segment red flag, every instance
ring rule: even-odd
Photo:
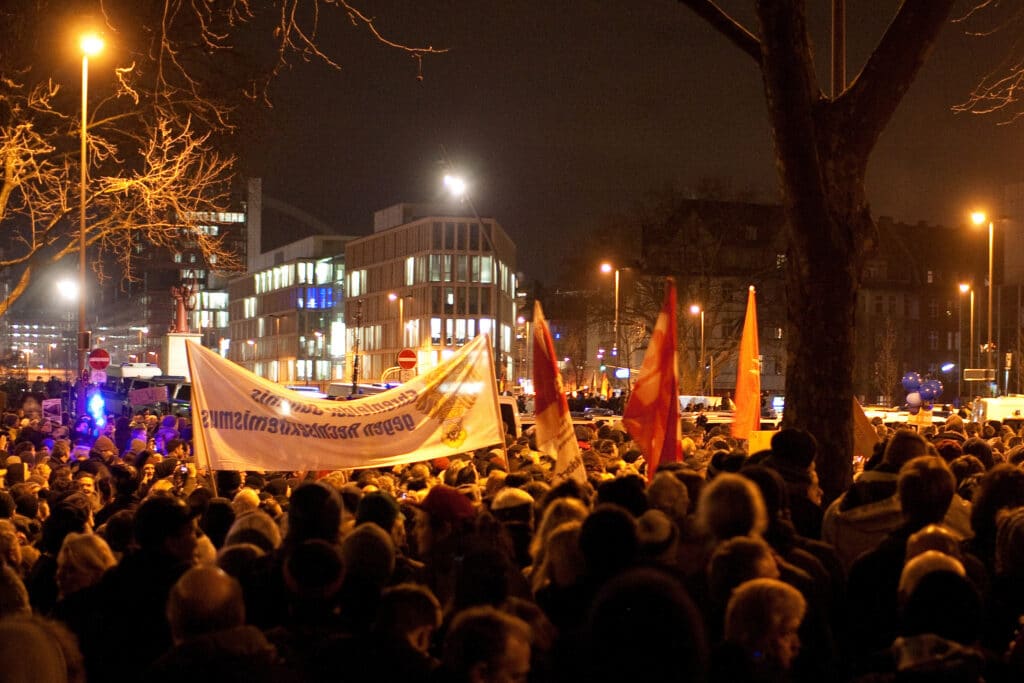
[[[739,350],[735,396],[736,405],[731,435],[738,439],[748,439],[751,431],[760,430],[761,402],[760,379],[761,369],[757,325],[755,288],[751,285],[749,289],[746,315]]]
[[[581,483],[586,482],[586,476],[555,354],[553,341],[539,301],[535,301],[533,321],[533,338],[532,342],[537,448],[555,458],[556,462],[553,477],[555,483],[565,479],[573,479]]]
[[[640,448],[647,462],[647,478],[651,480],[661,462],[680,461],[682,457],[678,389],[676,314],[676,291],[674,282],[670,277],[667,281],[664,301],[648,346],[640,372],[623,415],[623,423]]]

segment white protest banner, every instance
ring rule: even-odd
[[[487,336],[479,336],[446,362],[394,389],[349,402],[310,398],[258,376],[192,341],[186,344],[192,382],[193,447],[198,459],[216,470],[325,470],[389,466],[447,456],[504,443],[504,432],[499,410],[491,347]]]

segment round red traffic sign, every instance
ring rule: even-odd
[[[88,362],[90,367],[95,370],[103,370],[107,368],[111,361],[110,355],[106,350],[97,348],[91,351],[88,355]]]
[[[399,366],[403,369],[407,370],[415,368],[417,365],[418,361],[416,352],[412,349],[403,349],[398,355],[397,360]]]

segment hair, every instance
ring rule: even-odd
[[[580,533],[579,544],[586,562],[587,573],[599,577],[608,577],[629,566],[637,557],[639,546],[636,521],[628,511],[618,506],[610,504],[598,505],[583,522]]]
[[[717,540],[725,540],[736,536],[761,535],[766,530],[768,522],[766,508],[760,491],[752,481],[738,474],[722,473],[715,477],[702,491],[697,506],[697,523]]]
[[[532,631],[525,621],[489,606],[468,607],[455,615],[443,644],[443,660],[458,679],[466,678],[471,670],[476,666],[482,664],[486,666],[496,664],[505,653],[509,639],[516,638],[528,644],[532,643]]]
[[[386,589],[382,592],[372,630],[378,634],[396,636],[406,634],[413,630],[426,626],[436,629],[441,625],[442,612],[440,604],[430,589],[423,585],[412,583],[402,583]]]
[[[751,652],[763,650],[768,640],[782,628],[788,620],[802,621],[807,609],[806,601],[798,590],[780,580],[768,578],[758,578],[741,584],[734,592],[727,605],[725,617],[725,639]]]
[[[530,579],[532,589],[535,594],[550,581],[560,585],[565,585],[571,583],[583,575],[585,570],[585,561],[580,544],[580,531],[583,523],[577,519],[560,524],[548,533],[542,560],[534,566]]]
[[[998,510],[1024,506],[1024,471],[1011,465],[1001,464],[988,471],[981,479],[972,501],[971,518],[971,526],[978,542],[988,541],[994,544],[996,533],[996,521]]]
[[[681,583],[664,572],[649,568],[629,569],[604,585],[598,592],[586,616],[582,642],[585,649],[583,659],[584,674],[578,678],[593,683],[617,683],[625,680],[648,681],[704,681],[708,656],[703,625],[695,606]]]
[[[319,539],[334,543],[339,542],[342,513],[342,503],[340,493],[328,484],[317,482],[309,482],[298,486],[293,493],[290,501],[284,545],[290,547],[295,546],[307,540]]]
[[[928,442],[918,433],[909,429],[900,429],[894,433],[885,446],[882,461],[897,470],[912,459],[929,453]]]
[[[61,595],[65,597],[77,591],[96,584],[107,570],[118,563],[108,543],[100,535],[84,533],[71,533],[65,539],[57,556],[56,581]]]
[[[39,616],[26,614],[0,619],[0,658],[4,663],[4,680],[9,681],[66,681],[70,683],[85,683],[86,675],[83,658],[76,638],[64,624]]]
[[[748,581],[758,578],[778,578],[779,573],[771,547],[762,539],[755,537],[734,537],[718,545],[713,552],[706,569],[709,596],[719,605],[725,605],[735,588]]]
[[[553,530],[565,522],[574,520],[581,521],[586,517],[589,511],[586,505],[578,499],[569,497],[555,499],[546,507],[531,541],[529,552],[535,564],[539,563],[543,560],[549,536]]]
[[[192,567],[180,577],[171,590],[167,601],[166,614],[174,640],[178,643],[190,638],[243,625],[245,621],[245,610],[241,586],[238,581],[216,566],[206,566]]]
[[[236,517],[224,539],[224,546],[240,543],[253,543],[268,553],[280,547],[282,540],[280,530],[276,522],[266,513],[257,509],[242,514]]]
[[[941,457],[928,455],[915,458],[907,462],[900,470],[898,481],[898,495],[904,519],[919,526],[941,522],[949,508],[956,490],[956,481],[946,462]]]

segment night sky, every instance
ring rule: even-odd
[[[767,202],[776,198],[776,182],[759,72],[754,64],[684,7],[670,0],[618,3],[585,0],[570,3],[449,1],[410,3],[397,1],[372,4],[380,29],[396,40],[450,48],[448,54],[424,57],[422,82],[412,57],[371,43],[351,27],[325,34],[344,69],[299,64],[276,84],[265,130],[245,159],[245,172],[263,176],[265,192],[295,204],[348,233],[368,233],[374,210],[399,202],[433,200],[439,196],[442,152],[473,181],[472,196],[481,214],[496,217],[519,244],[519,268],[530,278],[552,279],[548,270],[597,224],[645,199],[646,194],[669,183],[691,188],[702,177],[724,180],[737,191],[753,190]],[[952,113],[949,107],[963,100],[978,77],[995,64],[1006,43],[967,37],[951,24],[878,145],[869,170],[869,196],[875,213],[908,222],[960,224],[971,206],[992,201],[1002,183],[1020,180],[1021,125],[998,126],[999,119]],[[896,2],[856,2],[849,2],[849,73],[854,74],[883,29]],[[829,1],[816,0],[811,5],[820,72],[827,70]],[[721,4],[743,9],[753,3],[735,1]]]

